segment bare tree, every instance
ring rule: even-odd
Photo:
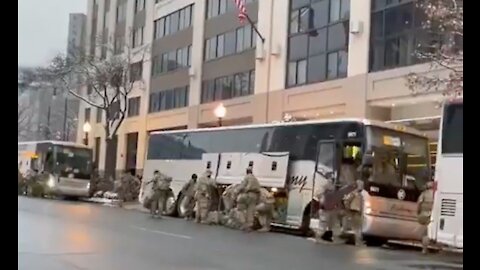
[[[407,76],[407,85],[414,95],[421,92],[439,92],[446,96],[461,96],[463,93],[463,0],[417,0],[417,8],[426,15],[422,27],[428,41],[417,44],[416,57],[426,62],[430,62],[430,69],[432,72],[423,74],[411,73]]]
[[[147,45],[133,49],[129,46],[124,46],[119,42],[102,42],[102,38],[98,38],[96,47],[100,47],[103,53],[98,57],[87,54],[80,50],[75,53],[71,53],[67,56],[59,55],[54,58],[48,68],[39,71],[43,79],[58,84],[72,95],[90,106],[102,111],[105,116],[105,121],[103,125],[105,132],[105,140],[107,151],[107,157],[115,153],[117,149],[112,149],[112,141],[117,133],[127,114],[129,96],[136,87],[143,89],[143,83],[141,73],[144,61],[148,50]],[[81,92],[78,87],[79,83],[85,87]],[[106,173],[114,173],[107,171],[111,168],[106,168]]]

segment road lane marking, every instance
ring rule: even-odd
[[[170,233],[162,231],[156,230],[151,230],[146,228],[135,226],[131,226],[134,228],[142,231],[155,233],[168,236],[180,238],[185,239],[192,239],[192,237],[185,235]]]

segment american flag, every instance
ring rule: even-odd
[[[245,4],[245,0],[235,0],[235,3],[237,7],[239,12],[238,17],[241,23],[243,23],[247,17],[246,9]]]

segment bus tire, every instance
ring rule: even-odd
[[[364,236],[363,239],[365,243],[367,246],[376,247],[380,247],[385,244],[386,244],[388,240],[385,238],[374,236]]]
[[[186,211],[185,207],[184,206],[183,199],[184,201],[185,197],[183,193],[179,193],[178,198],[177,196],[176,206],[177,212],[177,216],[181,218],[185,217]]]
[[[302,235],[308,237],[313,235],[313,231],[310,229],[311,209],[311,203],[309,203],[305,208],[302,217],[302,222],[299,230]]]
[[[174,194],[172,190],[171,189],[167,198],[166,208],[165,211],[165,215],[168,216],[174,217],[177,216],[178,212],[177,211],[177,206],[178,200],[176,200]]]

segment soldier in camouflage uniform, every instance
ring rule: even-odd
[[[244,212],[245,218],[245,222],[241,230],[250,231],[254,225],[255,209],[258,202],[260,191],[260,185],[258,179],[253,175],[252,171],[252,167],[248,167],[246,170],[246,176],[240,184],[238,188],[239,194],[243,194],[246,195],[245,200],[245,206],[246,210],[242,212]]]
[[[227,215],[228,215],[231,210],[235,207],[236,195],[236,190],[238,189],[238,185],[232,184],[226,188],[222,195],[222,198],[224,206],[224,214]]]
[[[194,199],[195,193],[195,186],[198,178],[196,174],[192,174],[191,178],[182,188],[181,193],[183,194],[184,198],[183,202],[180,202],[184,204],[186,208],[185,219],[188,220],[193,218],[193,212],[195,204],[195,197]]]
[[[207,220],[211,202],[212,196],[210,193],[211,188],[214,187],[216,188],[216,185],[214,181],[211,177],[212,172],[209,170],[207,170],[202,177],[199,178],[195,186],[196,213],[195,218],[195,222],[198,223],[207,224],[209,220]]]
[[[340,237],[341,233],[340,219],[341,215],[339,209],[329,210],[324,209],[325,199],[325,193],[335,190],[334,185],[328,180],[323,181],[320,185],[315,193],[315,198],[319,203],[320,207],[319,212],[319,228],[315,233],[316,243],[327,242],[324,238],[325,233],[328,231],[332,231],[332,241],[336,243],[341,243],[342,241]]]
[[[116,193],[118,194],[118,198],[120,202],[120,207],[125,202],[133,200],[131,192],[132,194],[133,185],[135,181],[134,177],[127,171],[123,172],[118,183],[118,185],[116,188]]]
[[[270,231],[270,224],[274,214],[274,207],[275,199],[272,193],[267,190],[268,189],[262,188],[260,190],[259,204],[256,207],[257,214],[258,216],[258,220],[261,226],[261,228],[257,231],[262,232],[266,232]]]
[[[236,207],[230,210],[228,214],[225,215],[224,221],[224,225],[227,227],[234,229],[241,229],[243,228],[245,223],[246,223],[245,215],[246,207],[247,207],[248,195],[246,194],[241,194],[237,196],[236,201]]]
[[[434,193],[433,186],[433,182],[431,181],[426,184],[426,190],[422,192],[417,201],[417,206],[418,222],[425,227],[424,232],[422,239],[422,253],[424,254],[428,253],[428,246],[430,242],[428,235],[428,225],[429,225],[433,207]]]
[[[352,229],[355,235],[355,246],[363,246],[362,231],[362,223],[363,203],[363,199],[362,192],[364,188],[364,183],[360,180],[356,180],[356,189],[352,192],[347,195],[344,200],[345,210],[346,217],[349,219]]]
[[[166,209],[166,203],[170,190],[170,184],[173,179],[165,175],[164,175],[157,170],[154,173],[153,179],[146,184],[152,183],[152,192],[153,194],[151,198],[150,207],[150,212],[152,216],[158,218]]]

